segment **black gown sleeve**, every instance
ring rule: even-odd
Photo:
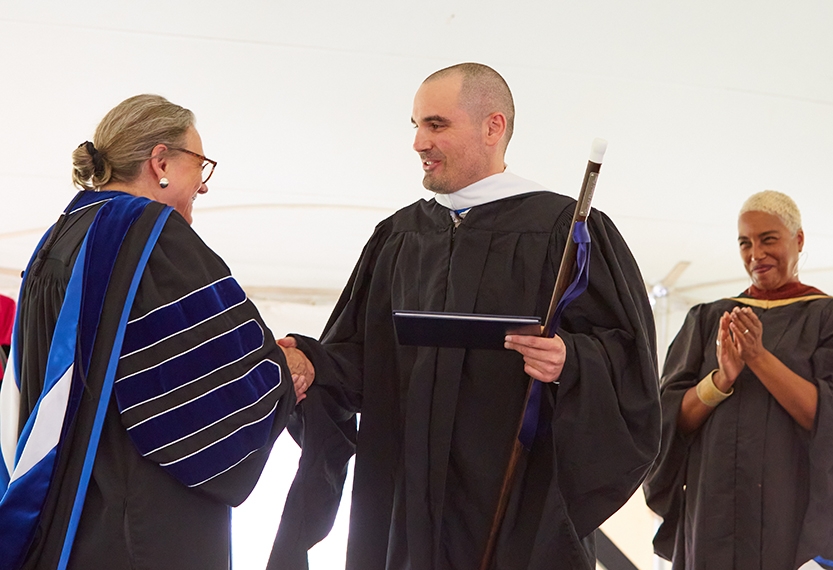
[[[375,262],[389,232],[384,223],[378,226],[363,251],[334,309],[322,335],[322,342],[327,343],[326,349],[316,340],[300,335],[292,335],[315,367],[316,379],[307,392],[307,396],[293,415],[288,428],[293,437],[304,450],[293,482],[290,489],[267,568],[271,570],[304,569],[308,567],[307,551],[330,532],[339,507],[350,458],[355,454],[357,431],[356,414],[361,411],[364,340],[364,327],[368,293]]]
[[[254,488],[276,438],[284,428],[295,403],[293,384],[283,353],[255,307],[230,274],[230,270],[177,213],[168,220],[146,266],[131,312],[115,388],[122,422],[142,455],[160,464],[178,480],[220,502],[233,506],[240,504]],[[152,422],[160,422],[156,431],[168,431],[188,424],[182,439],[157,452],[143,449],[139,434]],[[119,389],[132,382],[136,385],[127,389],[148,397],[147,384],[158,384],[159,393],[150,401],[137,405]],[[185,477],[176,466],[202,456],[200,471],[212,475],[209,479]],[[167,436],[151,434],[151,441],[156,441]],[[256,429],[258,434],[242,435]]]
[[[815,425],[812,430],[809,445],[810,462],[809,485],[810,497],[797,552],[798,561],[821,556],[828,560],[833,559],[833,490],[833,400],[833,311],[826,307],[819,332],[819,344],[811,359],[813,374],[812,380],[818,388],[818,405]]]
[[[677,428],[680,407],[685,393],[702,379],[704,364],[703,356],[711,327],[702,321],[706,312],[704,304],[690,309],[679,332],[669,347],[663,372],[661,391],[662,417],[662,447],[656,463],[646,481],[644,488],[647,505],[664,520],[654,539],[655,552],[670,561],[678,538],[678,523],[684,511],[684,490],[688,452],[693,435],[682,434]]]
[[[586,536],[623,505],[643,480],[659,449],[660,419],[654,323],[640,271],[621,235],[606,215],[594,210],[589,218],[592,247],[588,289],[567,308],[558,333],[565,343],[567,351],[565,365],[560,378],[552,424],[554,447],[559,486],[578,537]]]

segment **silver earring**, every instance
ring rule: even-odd
[[[169,182],[167,178],[164,177],[159,180],[159,184],[162,189],[167,188],[169,184]]]

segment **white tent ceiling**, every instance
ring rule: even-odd
[[[577,195],[591,139],[602,136],[610,141],[594,204],[612,216],[631,246],[649,283],[660,281],[679,260],[692,262],[677,282],[675,308],[741,291],[748,283],[736,252],[735,215],[746,195],[771,187],[791,194],[803,210],[807,244],[801,270],[803,280],[833,293],[833,230],[828,226],[833,197],[826,167],[833,152],[833,3],[822,0],[791,2],[732,0],[614,2],[516,1],[338,2],[334,0],[286,1],[61,2],[0,0],[0,292],[14,295],[31,248],[74,193],[69,180],[70,152],[90,136],[102,115],[122,99],[141,92],[156,92],[195,111],[207,155],[220,162],[207,194],[196,202],[194,228],[227,262],[243,284],[272,311],[277,335],[291,328],[316,336],[333,300],[376,222],[400,207],[424,196],[409,121],[413,94],[423,78],[436,69],[462,61],[481,61],[500,70],[513,90],[518,110],[515,135],[506,158],[512,171],[566,194]],[[296,307],[287,318],[287,300]]]
[[[823,253],[833,242],[826,218],[833,202],[824,166],[833,152],[833,6],[828,2],[582,2],[428,2],[414,5],[388,2],[78,2],[0,2],[0,76],[2,83],[0,155],[0,267],[11,271],[22,267],[35,240],[72,194],[68,173],[70,150],[89,137],[102,114],[123,98],[141,92],[157,92],[196,111],[207,154],[220,162],[208,195],[198,200],[195,227],[224,257],[244,284],[338,290],[375,222],[395,209],[429,194],[422,189],[409,121],[413,92],[427,74],[447,64],[470,60],[487,62],[504,74],[515,93],[518,112],[516,133],[507,157],[511,170],[568,194],[577,194],[590,142],[599,135],[610,142],[595,203],[613,217],[631,245],[649,282],[660,280],[680,259],[693,262],[677,283],[695,301],[719,295],[703,284],[731,281],[721,292],[734,292],[745,287],[745,275],[735,253],[734,215],[746,195],[768,187],[792,194],[804,211],[808,240],[804,279],[833,291],[833,264]]]

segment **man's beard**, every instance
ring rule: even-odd
[[[421,160],[439,160],[443,163],[440,172],[436,174],[430,171],[424,173],[423,186],[430,191],[440,194],[451,194],[463,188],[488,176],[488,160],[484,152],[477,156],[472,152],[462,159],[452,160],[452,166],[448,165],[448,156],[437,153],[420,153]]]
[[[456,192],[459,188],[454,189],[450,188],[448,184],[441,180],[432,180],[430,174],[426,173],[423,179],[423,186],[430,191],[439,194],[450,194]]]

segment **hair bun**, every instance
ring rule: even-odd
[[[91,141],[86,141],[78,147],[84,146],[87,152],[90,156],[93,162],[94,175],[100,177],[104,172],[104,158]]]

